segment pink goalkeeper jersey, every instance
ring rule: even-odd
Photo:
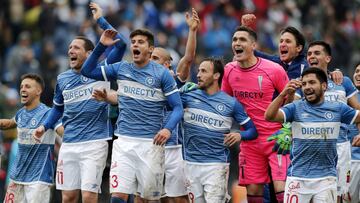
[[[259,57],[257,63],[252,67],[245,69],[241,68],[237,61],[229,63],[225,66],[225,71],[222,83],[222,90],[232,96],[236,97],[239,102],[244,106],[246,112],[255,124],[259,135],[257,140],[265,141],[268,136],[272,134],[280,128],[282,124],[275,122],[269,122],[264,119],[264,114],[268,106],[277,95],[282,91],[289,80],[287,74],[281,66],[268,60]]]

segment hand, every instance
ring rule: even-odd
[[[198,89],[198,85],[192,82],[186,82],[180,89],[180,93],[187,93],[192,91]]]
[[[344,75],[343,74],[340,70],[341,69],[336,69],[336,70],[330,73],[330,76],[332,80],[333,80],[336,85],[340,85],[342,84]]]
[[[224,145],[229,146],[229,147],[233,145],[241,140],[241,137],[240,133],[227,133],[229,134],[224,134],[225,138],[224,139]]]
[[[107,93],[106,89],[98,90],[100,89],[95,89],[92,94],[93,98],[94,98],[98,101],[107,101]]]
[[[255,23],[256,21],[256,16],[253,14],[244,14],[243,16],[242,14],[241,21],[241,25],[248,27]]]
[[[190,15],[187,11],[185,15],[186,19],[186,22],[190,30],[195,31],[198,29],[200,22],[200,20],[196,11],[193,7],[192,10],[192,14],[190,18]]]
[[[281,95],[285,96],[288,95],[294,95],[296,91],[296,89],[301,87],[302,84],[300,80],[294,79],[293,79],[289,81],[281,93]]]
[[[156,145],[164,145],[169,138],[170,138],[171,134],[171,132],[167,129],[165,128],[161,130],[155,135],[153,143]]]
[[[353,146],[360,147],[360,134],[358,135],[357,135],[353,138],[352,145]]]
[[[115,35],[116,37],[117,32],[116,30],[108,29],[106,30],[102,33],[102,34],[100,38],[100,43],[106,46],[110,46],[113,45],[121,39],[116,39],[114,40]]]
[[[94,20],[98,20],[99,18],[103,16],[101,7],[97,4],[95,2],[91,2],[89,5],[90,8],[92,12]]]
[[[269,141],[276,140],[275,144],[272,150],[275,151],[277,151],[277,154],[283,154],[281,155],[289,154],[292,141],[291,126],[291,124],[289,123],[284,123],[282,128],[266,139]]]
[[[45,133],[45,127],[42,125],[40,126],[34,130],[33,135],[33,137],[37,143],[41,143],[43,134]]]

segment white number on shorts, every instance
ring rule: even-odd
[[[291,194],[287,194],[287,199],[286,203],[294,203],[298,203],[299,202],[298,197],[296,194],[290,195]],[[295,201],[293,202],[293,199],[295,199]]]
[[[12,193],[6,193],[5,202],[6,203],[14,203],[14,194]]]
[[[113,178],[112,182],[114,183],[111,183],[111,186],[114,188],[116,188],[118,185],[117,175],[112,175],[112,180]]]
[[[63,178],[64,180],[63,175],[63,171],[57,171],[57,183],[61,185],[62,185],[64,181]]]

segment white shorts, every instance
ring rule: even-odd
[[[165,155],[163,146],[154,145],[152,139],[144,139],[120,136],[113,142],[112,159],[110,174],[110,193],[116,193],[116,192],[128,194],[136,194],[147,200],[159,200],[161,196],[162,192],[164,176],[164,159]]]
[[[4,203],[49,203],[50,201],[51,187],[52,186],[47,184],[37,183],[26,185],[14,183],[15,182],[11,181],[10,182],[7,189],[6,195],[4,199]]]
[[[349,141],[342,143],[337,143],[337,152],[338,156],[337,169],[337,175],[338,173],[337,182],[337,195],[340,196],[347,193],[349,189],[350,181],[351,158],[351,146]]]
[[[189,198],[191,203],[222,203],[226,201],[227,197],[227,190],[229,171],[229,164],[210,164],[212,165],[197,164],[186,162],[185,165],[185,173],[187,180],[187,186]]]
[[[351,178],[350,182],[349,193],[344,195],[344,198],[345,202],[352,203],[356,203],[360,202],[360,160],[353,160],[351,163]]]
[[[313,203],[336,203],[337,198],[336,195],[336,177],[330,177],[318,179],[304,179],[292,177],[287,177],[285,188],[284,199],[284,203],[309,203],[310,201]]]
[[[171,147],[165,148],[165,178],[164,193],[166,193],[162,196],[173,197],[177,197],[187,195],[187,192],[185,184],[186,180],[184,172],[184,163],[182,155],[182,150],[181,146],[177,146],[179,147]]]
[[[97,141],[93,142],[72,144],[63,143],[60,148],[57,166],[56,177],[56,189],[61,190],[75,190],[80,189],[83,191],[88,191],[97,193],[101,193],[101,188],[102,176],[104,168],[105,168],[108,151],[108,141]]]

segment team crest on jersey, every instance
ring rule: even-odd
[[[81,82],[83,83],[85,83],[90,79],[84,76],[81,76]]]
[[[217,110],[221,112],[225,111],[225,106],[222,104],[218,104],[216,107]]]
[[[330,82],[329,84],[328,82],[328,88],[333,88],[334,86],[334,84]]]
[[[34,118],[32,119],[31,119],[30,123],[31,127],[35,127],[37,123],[36,119]]]
[[[147,85],[151,85],[152,86],[155,82],[154,78],[152,77],[146,77],[145,81]]]
[[[334,114],[331,112],[325,112],[325,114],[324,114],[326,119],[330,121],[334,119]]]

